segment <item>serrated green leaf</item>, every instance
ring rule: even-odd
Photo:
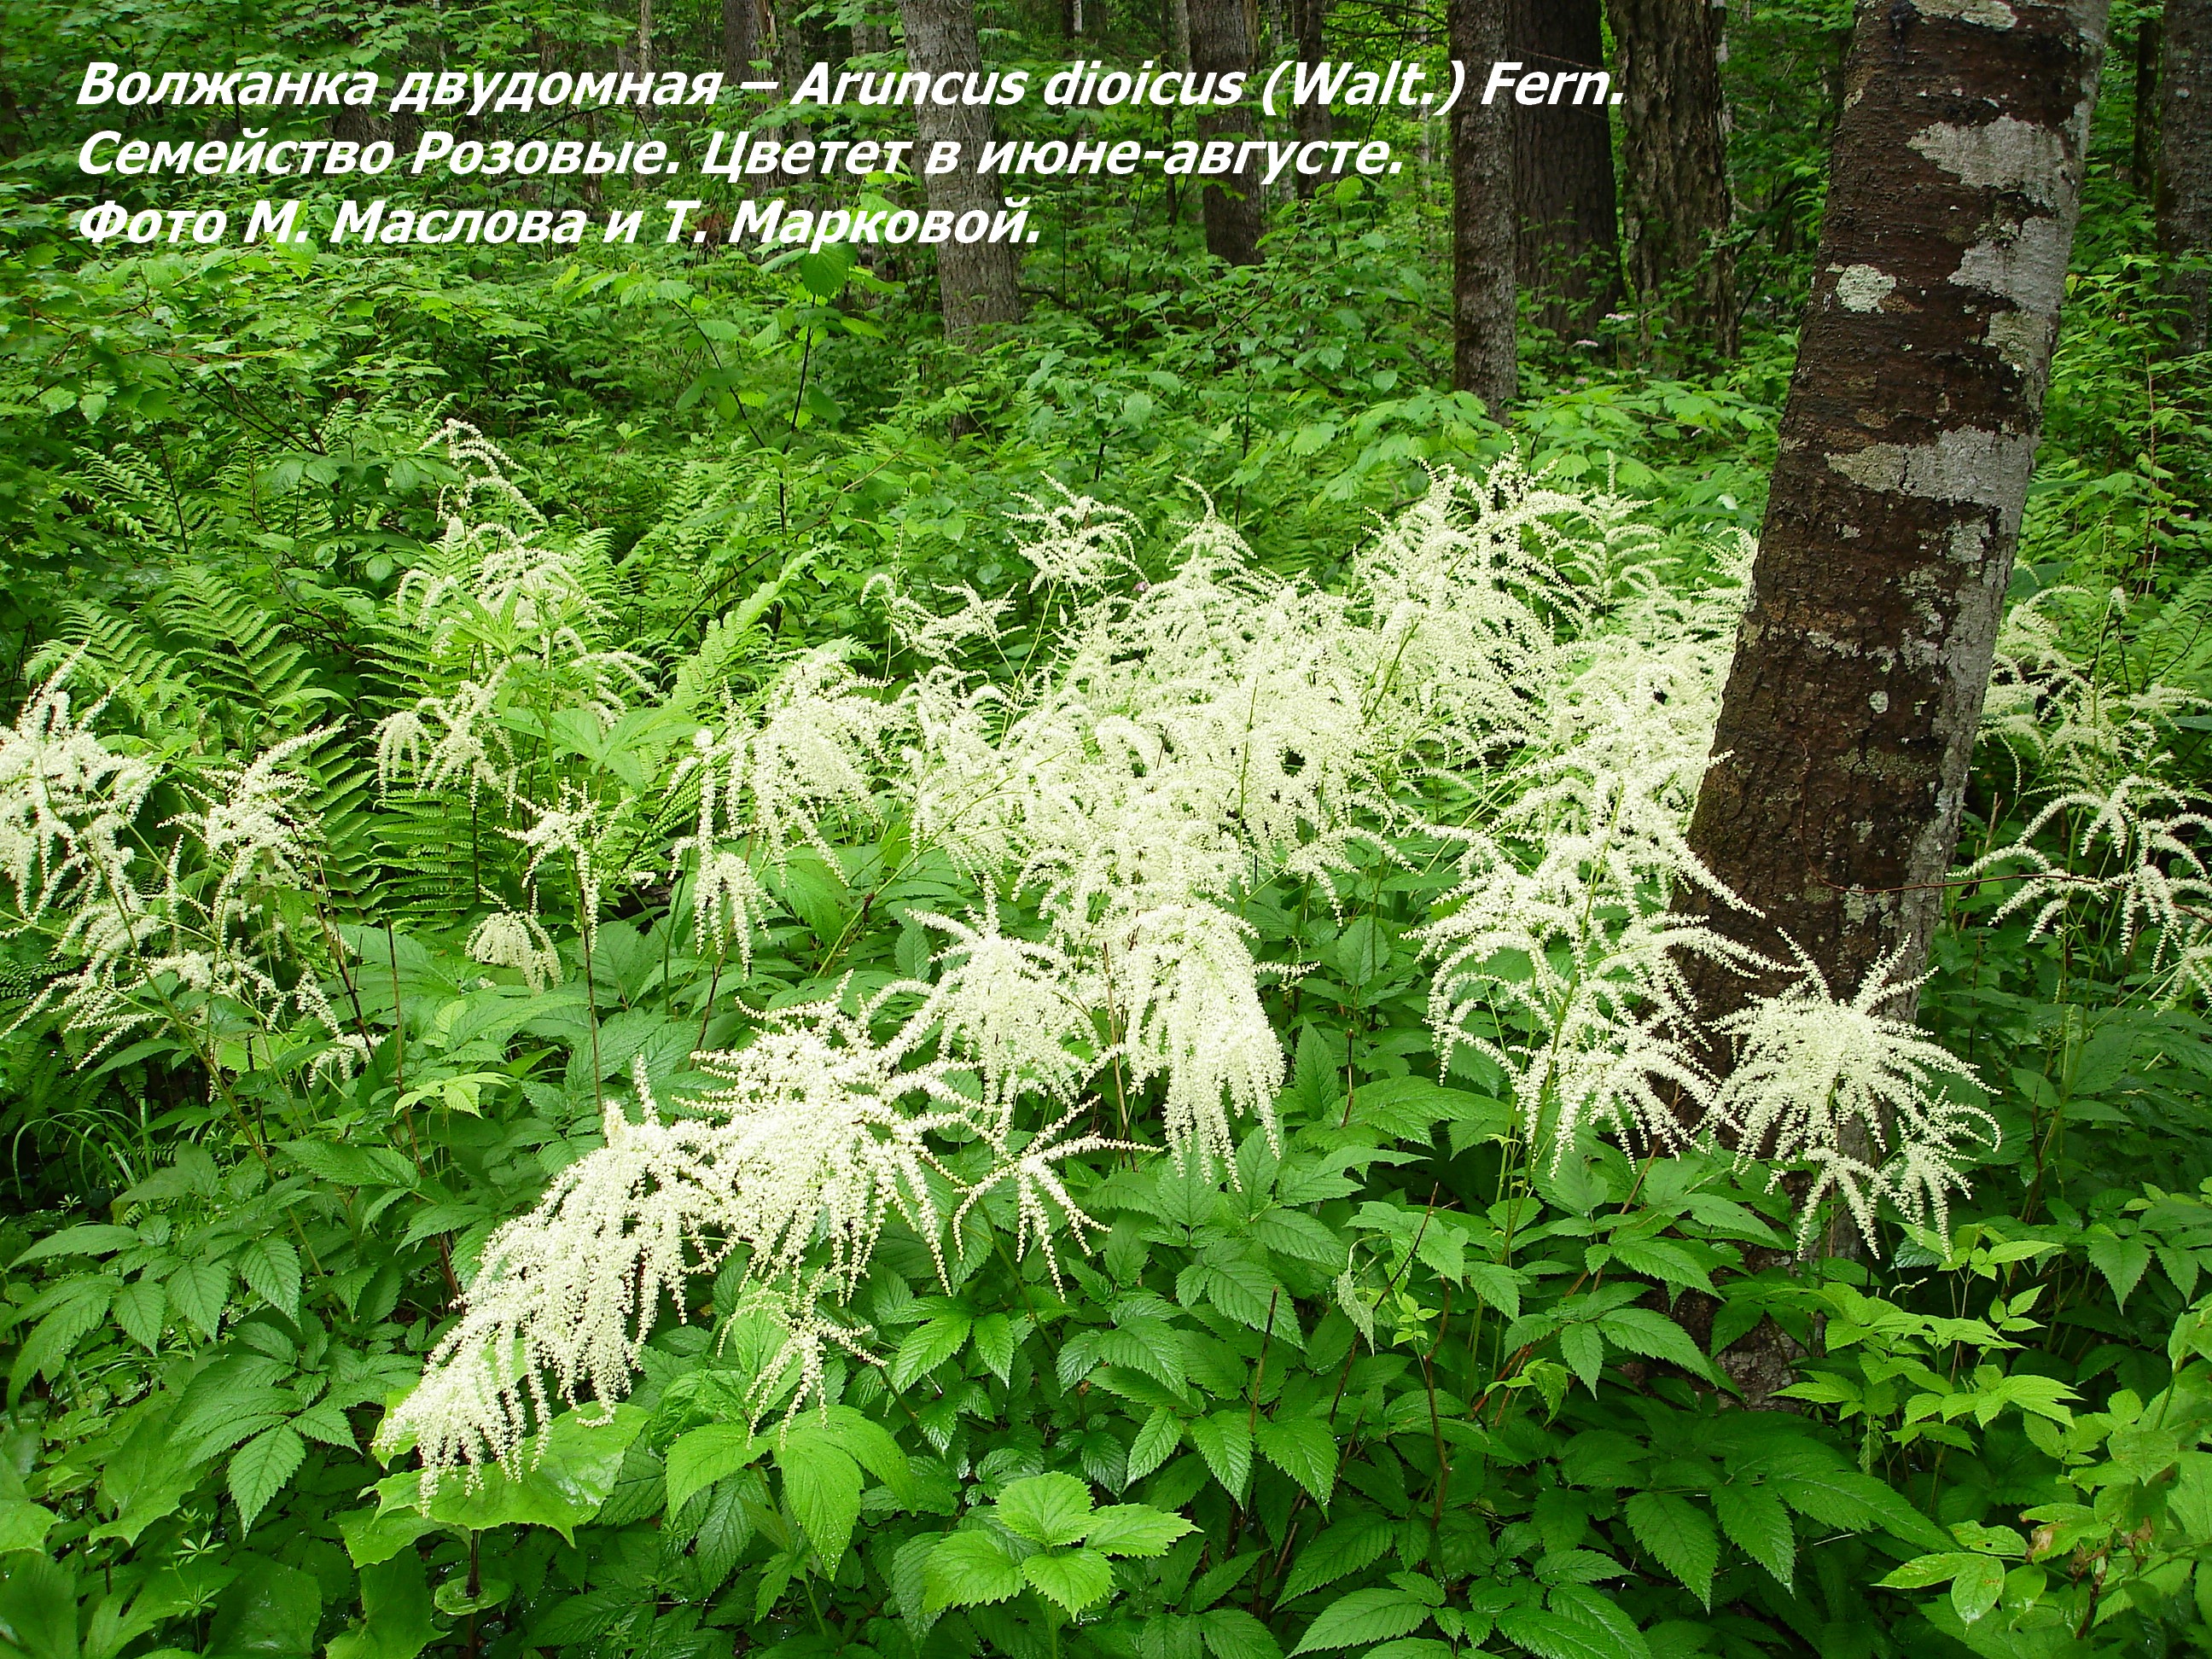
[[[1710,1493],[1715,1513],[1726,1536],[1787,1589],[1792,1582],[1796,1549],[1794,1529],[1784,1504],[1774,1494],[1759,1486],[1729,1484],[1717,1487]]]
[[[1325,1607],[1308,1628],[1292,1655],[1364,1645],[1409,1635],[1428,1620],[1431,1610],[1424,1601],[1395,1587],[1379,1587],[1353,1591]]]
[[[1021,1563],[1021,1573],[1031,1586],[1073,1615],[1104,1597],[1112,1588],[1112,1566],[1104,1556],[1087,1547],[1031,1555]]]
[[[263,1300],[290,1319],[298,1317],[302,1273],[297,1252],[289,1243],[278,1237],[264,1237],[253,1242],[237,1257],[237,1268],[246,1283]]]
[[[937,1540],[923,1567],[927,1606],[931,1609],[1000,1602],[1021,1592],[1026,1582],[1018,1566],[988,1534],[978,1529],[952,1533]]]
[[[1604,1340],[1595,1325],[1586,1322],[1568,1325],[1559,1334],[1562,1356],[1589,1391],[1595,1395],[1602,1365]]]
[[[893,1389],[904,1389],[958,1352],[967,1340],[973,1324],[969,1315],[954,1309],[933,1316],[909,1332],[902,1340],[889,1370],[889,1380]]]
[[[1190,1420],[1186,1425],[1193,1443],[1218,1481],[1235,1498],[1241,1498],[1250,1472],[1252,1448],[1247,1413],[1223,1411]]]
[[[1088,1485],[1079,1479],[1065,1474],[1049,1473],[1012,1482],[1001,1492],[996,1505],[999,1519],[1018,1536],[1043,1546],[1067,1545],[1082,1539],[1090,1527],[1093,1501]]]
[[[669,1515],[678,1514],[695,1492],[754,1462],[769,1449],[769,1442],[757,1438],[743,1424],[716,1424],[694,1430],[680,1437],[670,1448],[665,1457],[666,1506]]]
[[[116,1295],[112,1310],[118,1323],[125,1334],[149,1351],[157,1349],[167,1308],[167,1294],[161,1282],[142,1278],[130,1284]]]
[[[1165,1462],[1181,1443],[1182,1427],[1182,1419],[1165,1407],[1157,1407],[1138,1433],[1128,1454],[1127,1477],[1133,1482],[1145,1478]]]
[[[844,1553],[859,1516],[863,1482],[859,1464],[822,1434],[793,1431],[776,1448],[775,1462],[783,1478],[785,1499],[823,1562],[834,1566]]]
[[[1638,1543],[1710,1607],[1712,1581],[1718,1560],[1718,1535],[1712,1519],[1698,1506],[1680,1495],[1644,1492],[1629,1497],[1624,1505],[1624,1513]]]
[[[1711,1364],[1684,1329],[1673,1320],[1648,1308],[1624,1307],[1604,1314],[1598,1322],[1607,1339],[1622,1350],[1671,1364],[1693,1375],[1713,1379]]]
[[[169,1278],[166,1286],[170,1304],[210,1340],[215,1338],[228,1295],[231,1271],[227,1263],[202,1261],[185,1263]]]
[[[1278,1601],[1287,1602],[1371,1565],[1389,1548],[1394,1531],[1387,1517],[1372,1513],[1346,1519],[1328,1528],[1301,1551]]]
[[[1334,1437],[1327,1424],[1311,1417],[1276,1422],[1262,1417],[1255,1427],[1258,1449],[1267,1459],[1298,1483],[1317,1503],[1327,1504],[1334,1486],[1338,1456]]]
[[[250,1531],[254,1520],[291,1478],[304,1457],[305,1447],[299,1435],[288,1426],[280,1425],[265,1431],[240,1448],[228,1462],[228,1485],[241,1514],[241,1531]]]
[[[1178,1539],[1196,1528],[1182,1516],[1139,1504],[1119,1504],[1098,1510],[1092,1515],[1085,1541],[1091,1547],[1108,1556],[1153,1557],[1162,1554]]]

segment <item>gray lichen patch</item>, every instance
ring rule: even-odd
[[[1897,289],[1896,278],[1869,264],[1859,264],[1844,268],[1838,276],[1835,290],[1837,298],[1845,309],[1856,313],[1868,313],[1879,310],[1882,302]]]
[[[2011,7],[1999,0],[1914,0],[1915,9],[1924,18],[1956,20],[1980,27],[2008,30],[2016,26],[2017,15]]]
[[[2067,149],[2064,136],[2057,131],[2004,115],[1986,125],[1967,127],[1937,122],[1923,129],[1908,141],[1908,146],[1972,187],[2020,191],[2046,206],[2057,201],[2063,176]]]
[[[2010,299],[2021,311],[2055,317],[2062,297],[2071,238],[2067,227],[2054,218],[2039,217],[1990,227],[1986,238],[1966,249],[1949,281],[1955,286],[1971,288]]]
[[[2036,447],[2031,436],[1965,427],[1941,433],[1932,443],[1911,446],[1875,443],[1856,452],[1828,454],[1829,468],[1864,488],[1936,501],[1992,507],[2017,515]],[[2017,526],[2007,525],[2005,533],[2013,534]]]

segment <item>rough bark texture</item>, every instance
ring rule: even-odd
[[[2160,158],[2156,202],[2159,246],[2167,256],[2212,257],[2212,0],[2167,0],[2163,31],[2160,94]],[[2212,299],[2205,271],[2169,273],[2166,287],[2183,301],[2183,351],[2204,350],[2212,331]]]
[[[1861,0],[1811,302],[1785,409],[1762,542],[1689,843],[1712,872],[1758,914],[1686,896],[1722,933],[1785,962],[1793,939],[1842,995],[1885,957],[1907,979],[1918,973],[1956,847],[1965,785],[2037,444],[2105,33],[2108,0]],[[1709,1018],[1778,982],[1705,970],[1692,976]]]
[[[947,240],[936,246],[941,309],[947,336],[961,334],[979,326],[1016,321],[1021,316],[1018,251],[1012,243],[981,240],[966,244]],[[962,161],[957,170],[925,178],[929,208],[960,216],[979,210],[996,215],[1004,206],[997,185],[975,171],[984,146],[993,135],[990,108],[961,104],[942,106],[925,99],[915,108],[920,155],[926,156],[933,144],[948,139],[960,143]],[[908,67],[935,77],[946,73],[980,74],[982,67],[972,0],[900,0]]]
[[[1255,166],[1206,185],[1201,201],[1206,244],[1212,253],[1232,265],[1260,263],[1259,240],[1263,223],[1261,174]],[[1191,71],[1198,76],[1253,70],[1255,55],[1251,24],[1243,0],[1189,0]],[[1258,87],[1248,84],[1248,97],[1237,104],[1199,116],[1196,131],[1201,141],[1228,137],[1242,139],[1257,136],[1250,112],[1257,107]]]
[[[1620,61],[1628,275],[1644,307],[1665,307],[1671,326],[1732,354],[1736,339],[1732,255],[1719,242],[1729,227],[1732,210],[1727,172],[1725,109],[1718,70],[1725,10],[1700,0],[1608,0]]]
[[[2158,77],[2161,25],[2158,17],[2145,16],[2138,21],[2135,52],[2134,101],[2131,127],[2130,176],[2138,191],[2146,196],[2154,196],[2156,174]]]
[[[1318,64],[1327,58],[1325,21],[1328,0],[1289,0],[1289,24],[1295,58],[1302,63]],[[1332,113],[1328,103],[1316,99],[1294,107],[1291,117],[1294,133],[1301,143],[1325,141],[1332,136]],[[1321,184],[1321,176],[1300,173],[1292,168],[1300,198],[1310,197]]]
[[[1516,292],[1512,106],[1500,99],[1486,105],[1472,92],[1453,112],[1454,387],[1474,392],[1497,419],[1503,420],[1517,389],[1515,338]],[[1449,0],[1447,18],[1451,55],[1468,65],[1470,77],[1481,77],[1491,63],[1507,57],[1508,0]]]
[[[720,61],[727,85],[724,95],[734,98],[744,96],[734,89],[737,82],[758,78],[752,66],[759,47],[757,0],[720,0]]]
[[[1619,296],[1619,252],[1613,154],[1606,105],[1560,102],[1512,109],[1514,185],[1518,225],[1519,282],[1544,297],[1545,326],[1568,338],[1583,332],[1615,305]],[[1551,74],[1605,70],[1601,0],[1510,0],[1506,58]]]

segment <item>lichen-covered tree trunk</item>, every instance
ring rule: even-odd
[[[936,245],[941,311],[947,336],[959,335],[981,326],[1012,322],[1021,317],[1018,251],[1012,243],[981,240],[973,242],[944,241]],[[1004,208],[1000,190],[977,170],[982,150],[993,134],[989,107],[958,103],[945,106],[925,98],[916,105],[917,161],[927,157],[936,143],[951,140],[960,144],[960,164],[952,171],[925,176],[929,208],[959,216],[979,210],[997,216]],[[935,78],[944,74],[979,75],[982,68],[973,0],[900,0],[908,68]]]
[[[2166,0],[2160,76],[2160,143],[2156,208],[2159,247],[2169,258],[2212,258],[2212,0]],[[2166,285],[2182,302],[2182,350],[2202,351],[2212,339],[2212,295],[2204,270],[2168,272]]]
[[[1452,114],[1454,387],[1476,394],[1494,417],[1503,421],[1517,388],[1515,335],[1516,296],[1512,106],[1502,99],[1486,104],[1472,88]],[[1452,56],[1468,65],[1470,77],[1479,83],[1490,64],[1505,57],[1509,0],[1448,0],[1447,22]]]
[[[1260,263],[1259,240],[1263,226],[1261,175],[1255,167],[1207,183],[1202,193],[1202,214],[1208,251],[1231,265]],[[1255,55],[1251,23],[1243,0],[1188,0],[1191,70],[1198,76],[1253,71]],[[1246,99],[1198,117],[1197,131],[1201,141],[1221,138],[1243,139],[1255,136],[1251,110],[1257,107],[1259,88],[1248,84]]]
[[[1613,153],[1607,106],[1550,101],[1511,110],[1519,282],[1545,297],[1545,326],[1571,338],[1613,307],[1619,296],[1619,249]],[[1549,73],[1605,68],[1601,0],[1512,0],[1505,57]]]
[[[1723,242],[1733,216],[1727,168],[1725,106],[1719,70],[1724,8],[1704,0],[1607,0],[1620,57],[1626,250],[1630,280],[1646,308],[1666,301],[1671,325],[1732,354],[1737,342],[1732,256]]]
[[[1749,909],[1684,897],[1722,933],[1785,961],[1795,944],[1844,995],[1885,958],[1907,980],[1919,971],[1957,842],[1966,782],[2037,445],[2105,34],[2107,0],[1860,0],[1812,296],[1784,416],[1762,538],[1706,776],[1688,833],[1692,848]],[[1711,1018],[1780,981],[1699,970],[1700,1009]]]

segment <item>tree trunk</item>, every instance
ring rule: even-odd
[[[967,244],[950,240],[936,246],[941,310],[948,337],[978,327],[1019,319],[1018,253],[1013,244],[985,240]],[[999,188],[976,170],[984,146],[992,137],[989,106],[959,104],[943,106],[926,99],[916,106],[919,162],[939,141],[954,141],[961,146],[957,169],[924,179],[929,207],[959,217],[979,210],[995,216],[1004,209]],[[944,74],[981,75],[981,60],[972,0],[900,0],[908,68],[935,78]]]
[[[1296,60],[1308,64],[1319,64],[1326,58],[1326,17],[1328,0],[1289,0],[1289,24]],[[1327,102],[1316,98],[1294,106],[1291,118],[1294,134],[1300,143],[1325,142],[1332,136],[1332,113]],[[1293,168],[1297,191],[1302,198],[1312,197],[1320,183],[1320,174],[1308,175]]]
[[[1564,337],[1587,332],[1618,301],[1620,277],[1613,155],[1607,106],[1548,102],[1511,111],[1519,282],[1544,298],[1544,325]],[[1512,0],[1505,57],[1549,73],[1605,68],[1601,0]]]
[[[1454,386],[1476,394],[1496,420],[1504,421],[1517,389],[1515,339],[1516,294],[1512,106],[1502,100],[1486,104],[1471,86],[1452,115]],[[1447,21],[1451,56],[1467,64],[1470,79],[1484,74],[1491,63],[1506,57],[1508,0],[1448,0]]]
[[[1253,166],[1207,183],[1203,191],[1202,210],[1207,247],[1215,256],[1231,264],[1253,264],[1261,260],[1258,245],[1263,222],[1260,171]],[[1254,67],[1254,42],[1244,0],[1189,0],[1192,72],[1200,77],[1242,71],[1249,76]],[[1196,131],[1201,143],[1224,137],[1239,141],[1257,136],[1249,111],[1257,105],[1259,88],[1247,82],[1247,96],[1235,104],[1200,115]]]
[[[2200,263],[2194,271],[2168,270],[2165,285],[2181,302],[2181,350],[2203,351],[2212,329],[2212,295],[2202,262],[2212,256],[2212,0],[2167,0],[2163,31],[2156,218],[2160,251],[2170,259],[2187,258]]]
[[[2135,54],[2134,100],[2131,137],[2130,176],[2139,193],[2154,198],[2157,143],[2158,70],[2161,28],[2160,18],[2146,15],[2138,20]]]
[[[1724,9],[1705,0],[1608,0],[1620,59],[1626,206],[1625,219],[1630,280],[1647,315],[1659,308],[1671,325],[1732,355],[1736,343],[1733,256],[1722,242],[1733,215],[1727,172],[1725,111],[1719,72]]]
[[[1885,959],[1901,980],[1920,972],[1956,846],[1965,787],[2034,457],[2104,42],[2108,0],[2008,0],[2006,7],[1912,9],[1861,0],[1818,257],[1752,587],[1689,839],[1692,850],[1749,908],[1732,908],[1687,893],[1680,908],[1708,914],[1716,930],[1786,963],[1793,940],[1843,995]],[[1710,1019],[1784,981],[1694,969],[1701,1012]]]
[[[736,91],[737,83],[757,78],[752,66],[758,50],[758,25],[757,0],[720,0],[720,58],[726,82],[725,94],[733,98],[743,96]]]

